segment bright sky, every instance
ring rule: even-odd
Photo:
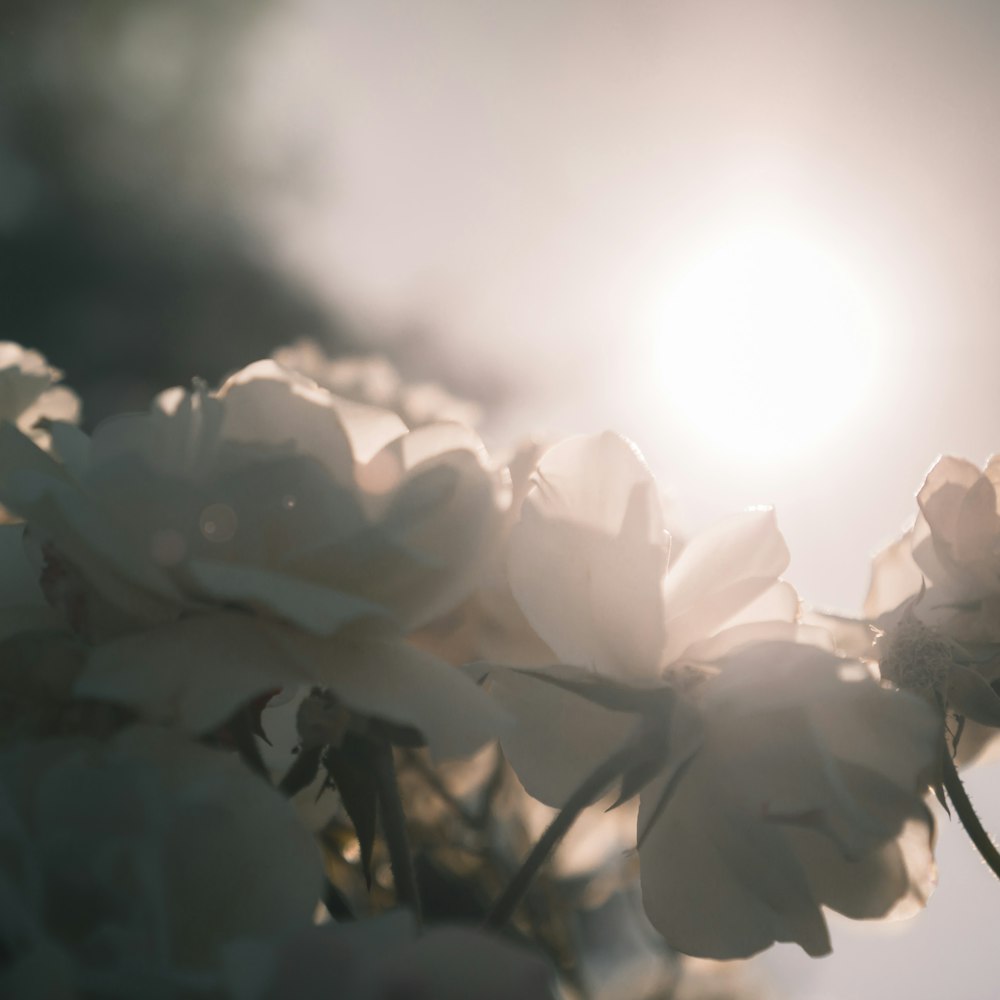
[[[532,431],[567,433],[613,427],[635,439],[694,526],[743,506],[774,503],[794,557],[788,576],[810,602],[857,612],[867,584],[870,557],[913,514],[913,494],[939,452],[982,460],[1000,447],[1000,213],[997,96],[1000,92],[1000,6],[966,0],[945,4],[876,0],[733,3],[552,0],[541,4],[288,0],[264,31],[232,124],[249,157],[285,150],[307,179],[298,197],[256,197],[253,207],[289,267],[335,301],[387,330],[426,329],[431,339],[397,343],[404,355],[470,384],[503,381],[513,396],[491,429],[496,437]],[[958,837],[943,837],[941,894],[911,929],[873,934],[837,925],[834,957],[818,964],[777,956],[801,1000],[942,997],[955,982],[965,1000],[994,996],[986,980],[994,948],[980,930],[997,925],[1000,893]]]

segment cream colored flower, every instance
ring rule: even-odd
[[[435,422],[450,421],[475,427],[483,417],[481,407],[475,402],[455,397],[438,384],[429,382],[407,383],[385,356],[375,355],[330,358],[315,341],[304,337],[293,344],[277,349],[271,357],[283,367],[306,376],[340,397],[394,411],[411,428]]]
[[[132,728],[105,745],[82,741],[27,743],[0,753],[0,812],[4,821],[0,882],[3,916],[0,928],[5,960],[0,979],[0,995],[21,997],[86,996],[221,996],[226,952],[236,941],[278,938],[308,928],[322,887],[323,871],[313,838],[299,825],[291,806],[229,755],[206,749],[165,730]]]
[[[913,527],[875,557],[864,613],[878,637],[863,654],[879,662],[883,678],[922,696],[943,713],[951,712],[962,718],[959,751],[966,762],[978,754],[1000,726],[1000,696],[991,683],[1000,679],[1000,500],[1000,459],[992,458],[982,471],[967,461],[945,456],[934,465],[917,495],[919,512]],[[965,731],[964,720],[975,723]]]
[[[451,609],[473,589],[501,519],[499,484],[475,435],[456,424],[433,424],[409,432],[395,414],[343,400],[270,362],[257,363],[231,377],[218,392],[170,390],[157,398],[150,412],[109,419],[89,439],[72,428],[57,427],[50,458],[10,425],[0,428],[0,498],[25,519],[45,558],[42,587],[75,629],[97,643],[78,692],[121,702],[200,731],[218,726],[240,703],[285,684],[318,684],[331,689],[352,709],[420,729],[442,753],[467,752],[487,739],[497,712],[474,687],[441,662],[404,644],[402,634]]]
[[[418,935],[412,916],[403,910],[350,924],[317,926],[261,954],[261,949],[248,945],[234,947],[229,961],[233,1000],[327,1000],[335,983],[334,995],[357,1000],[402,1000],[406,998],[433,1000],[511,1000],[554,1000],[558,995],[554,972],[538,956],[507,941],[470,928],[438,926]]]
[[[11,422],[43,448],[49,447],[50,439],[48,428],[48,421],[78,422],[80,415],[79,398],[67,387],[56,385],[62,379],[62,372],[48,364],[41,354],[10,341],[0,341],[0,422]],[[14,515],[0,506],[0,523],[16,519]]]
[[[830,948],[821,908],[824,904],[853,916],[884,916],[926,899],[933,870],[930,849],[932,822],[919,793],[938,746],[934,716],[919,699],[882,689],[864,667],[833,655],[823,632],[799,625],[796,593],[779,579],[789,555],[769,509],[730,518],[693,537],[672,563],[655,483],[636,451],[621,439],[608,434],[565,441],[543,459],[508,548],[510,587],[529,621],[558,657],[554,664],[530,670],[484,665],[493,693],[521,724],[501,739],[505,753],[531,795],[558,807],[602,761],[635,738],[638,727],[659,735],[658,760],[643,762],[644,773],[625,777],[627,793],[658,775],[639,795],[640,875],[646,912],[672,948],[715,959],[750,955],[776,941],[796,941],[812,955]]]
[[[41,354],[10,341],[0,341],[0,421],[13,423],[44,447],[48,440],[46,428],[40,425],[42,421],[78,422],[80,414],[79,398],[68,388],[56,384],[62,380],[62,372],[48,364]]]
[[[934,823],[921,795],[939,747],[936,717],[920,700],[905,693],[883,690],[862,666],[818,648],[789,643],[754,644],[725,658],[718,676],[706,684],[694,704],[703,730],[700,745],[677,780],[678,761],[640,794],[639,822],[641,882],[646,913],[671,946],[687,954],[722,959],[746,957],[777,942],[794,941],[812,956],[828,953],[831,944],[821,908],[828,907],[854,919],[907,917],[924,905],[936,882],[933,854]]]
[[[870,590],[865,603],[865,616],[877,621],[912,598],[926,585],[926,593],[912,609],[925,624],[941,628],[953,639],[970,642],[1000,642],[1000,502],[996,493],[1000,485],[1000,458],[992,458],[982,470],[964,460],[944,456],[931,469],[917,495],[919,514],[912,529],[876,557]]]

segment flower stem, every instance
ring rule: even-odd
[[[943,776],[944,786],[961,822],[977,850],[996,877],[1000,878],[1000,853],[982,824],[959,776],[951,754],[946,750],[943,755]]]
[[[422,909],[413,858],[406,830],[406,822],[398,785],[392,747],[388,742],[382,742],[373,752],[374,773],[383,833],[389,854],[398,902],[412,909],[419,926],[422,919]]]
[[[632,763],[636,754],[636,744],[630,741],[596,768],[573,793],[545,831],[486,917],[483,927],[495,930],[501,929],[512,916],[543,864],[582,811],[596,800]]]

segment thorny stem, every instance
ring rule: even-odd
[[[392,747],[388,742],[382,742],[373,752],[374,773],[382,827],[389,855],[398,902],[412,909],[419,927],[422,917],[422,909],[414,864],[406,829],[406,822],[398,785]]]
[[[946,749],[943,755],[943,784],[962,824],[980,855],[994,874],[1000,879],[1000,853],[982,824],[959,776],[951,755]]]
[[[514,913],[543,864],[582,811],[596,800],[618,778],[623,774],[635,758],[636,744],[630,741],[599,765],[573,793],[533,848],[485,919],[484,928],[496,930],[501,929]]]

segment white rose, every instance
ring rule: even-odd
[[[939,749],[933,715],[919,699],[882,690],[862,665],[840,659],[827,649],[825,632],[798,625],[796,592],[777,579],[789,557],[770,510],[756,510],[726,520],[693,537],[672,565],[655,483],[635,450],[613,434],[567,441],[544,457],[509,546],[510,585],[527,618],[557,656],[557,664],[526,671],[486,665],[494,695],[521,723],[501,740],[506,754],[531,795],[559,807],[594,769],[635,736],[638,715],[658,729],[669,728],[659,776],[640,793],[640,874],[646,911],[672,948],[717,959],[748,955],[778,940],[796,940],[813,955],[830,947],[820,907],[826,904],[854,916],[884,916],[925,898],[929,890],[931,821],[921,797],[921,778]]]
[[[401,635],[455,606],[471,589],[494,542],[501,515],[498,482],[475,435],[456,424],[434,424],[409,432],[395,414],[342,400],[269,362],[257,363],[231,377],[217,392],[171,390],[158,397],[149,413],[122,416],[103,423],[90,438],[61,425],[53,441],[59,461],[40,451],[10,425],[0,427],[0,498],[26,519],[48,562],[43,576],[75,628],[100,643],[79,686],[79,693],[112,699],[199,730],[212,728],[256,694],[288,684],[318,684],[331,689],[352,709],[418,728],[445,754],[468,751],[489,737],[497,712],[470,683],[439,661],[404,644]]]
[[[236,944],[229,957],[230,981],[234,1000],[276,1000],[292,996],[299,1000],[324,1000],[331,995],[331,983],[336,995],[358,1000],[393,1000],[397,998],[425,998],[429,1000],[511,1000],[554,1000],[559,995],[553,970],[540,957],[507,941],[470,928],[444,926],[432,928],[418,935],[412,915],[400,911],[346,925],[329,924],[310,929],[262,954],[258,947]]]
[[[429,382],[411,383],[405,381],[391,363],[381,355],[353,356],[330,358],[315,341],[304,338],[291,345],[280,348],[273,353],[272,358],[285,368],[304,375],[340,397],[394,411],[411,428],[434,422],[451,421],[471,426],[478,425],[482,416],[481,407],[475,402],[454,396],[438,384]]]
[[[139,996],[218,995],[227,947],[237,940],[285,936],[308,928],[324,882],[321,861],[312,837],[299,825],[291,805],[229,755],[194,744],[167,730],[137,728],[124,732],[109,743],[57,741],[24,744],[0,753],[0,809],[4,829],[0,885],[3,915],[0,930],[6,961],[0,985],[2,995],[53,996],[56,982],[85,996]]]

